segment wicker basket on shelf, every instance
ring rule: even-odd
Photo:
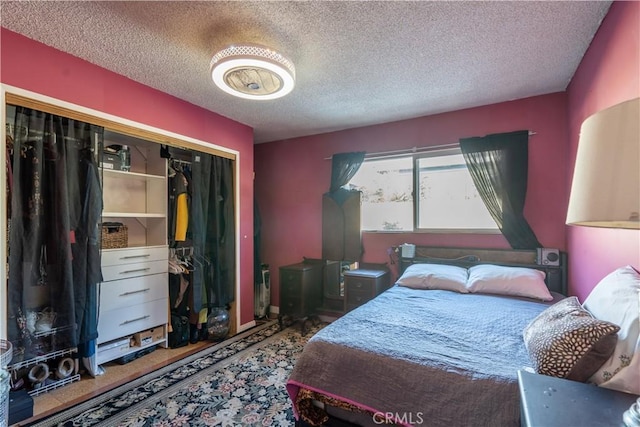
[[[102,223],[101,228],[101,245],[102,249],[108,249],[123,248],[128,246],[128,230],[126,224],[110,222],[108,223]]]

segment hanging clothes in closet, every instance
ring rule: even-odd
[[[189,181],[187,177],[190,176],[190,166],[187,162],[171,158],[169,161],[169,241],[170,247],[175,247],[178,242],[185,242],[187,239],[187,234],[189,222],[190,188]]]
[[[193,270],[193,264],[189,261],[192,248],[181,247],[170,249],[169,264],[169,314],[168,345],[172,348],[177,348],[188,344],[189,340],[189,328],[188,317],[189,313],[188,298],[190,286],[191,273]]]
[[[192,184],[191,161],[184,160],[185,154],[175,148],[173,156],[167,148],[169,185],[169,245],[174,251],[177,263],[189,263],[190,268],[177,275],[169,276],[169,283],[170,296],[180,300],[180,305],[172,304],[171,311],[172,316],[188,317],[189,327],[189,341],[193,343],[207,338],[205,324],[207,320],[207,310],[199,304],[196,309],[195,292],[198,292],[199,300],[206,299],[202,285],[202,270],[208,268],[209,263],[194,262],[195,257],[192,243],[193,233],[191,217],[192,213]],[[185,293],[184,298],[180,299],[177,289]]]
[[[227,309],[235,297],[235,226],[233,188],[233,161],[206,153],[163,147],[161,155],[168,159],[170,183],[169,194],[169,234],[170,246],[177,249],[191,247],[190,260],[194,266],[190,272],[188,293],[189,321],[192,327],[190,340],[194,342],[206,335],[204,329],[210,309],[219,307]],[[185,227],[184,215],[185,211],[188,216]]]
[[[169,326],[170,331],[169,340],[172,347],[184,345],[189,341],[183,343],[182,336],[182,319],[191,319],[194,328],[198,326],[198,314],[192,312],[192,276],[186,266],[189,262],[185,257],[186,251],[193,251],[188,233],[191,196],[191,189],[188,177],[190,166],[189,162],[172,156],[171,150],[167,147],[162,147],[160,154],[168,159],[168,237],[170,249],[169,270],[170,274],[168,282],[169,288],[170,311],[169,315],[172,320]],[[187,329],[187,338],[189,333],[189,323],[183,326]],[[177,325],[174,331],[173,324]]]
[[[169,271],[170,275],[169,284],[169,297],[171,313],[183,316],[188,316],[188,290],[190,282],[189,275],[190,271],[194,271],[188,255],[183,251],[178,254],[178,249],[171,249],[169,260]],[[179,248],[182,250],[185,248]]]
[[[10,215],[8,297],[8,336],[16,348],[24,348],[24,358],[28,359],[55,351],[77,347],[81,357],[91,356],[95,348],[92,341],[97,338],[97,283],[102,280],[99,245],[99,224],[102,208],[102,195],[96,159],[102,145],[103,128],[27,108],[9,106],[6,111],[12,111],[13,147],[9,182],[11,204]]]

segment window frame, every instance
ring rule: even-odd
[[[413,175],[412,182],[412,201],[413,205],[412,214],[412,229],[408,230],[368,230],[362,229],[362,233],[406,234],[411,233],[422,234],[473,234],[496,235],[502,234],[496,224],[495,228],[422,228],[418,227],[418,220],[420,212],[419,193],[419,189],[420,185],[419,181],[420,177],[418,166],[419,160],[425,158],[439,157],[462,154],[460,147],[458,145],[454,147],[428,150],[424,151],[404,154],[386,155],[373,155],[365,157],[364,163],[371,161],[390,160],[396,158],[412,158],[412,171]]]

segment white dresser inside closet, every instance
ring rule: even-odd
[[[155,143],[112,132],[105,132],[104,147],[112,146],[127,150],[126,165],[110,162],[106,157],[102,165],[103,201],[103,223],[120,223],[127,227],[127,242],[125,248],[102,248],[101,259],[103,280],[99,285],[98,332],[96,364],[101,364],[156,345],[166,346],[169,300],[167,279],[168,267],[167,222],[167,185],[166,160],[160,157],[160,146]],[[141,342],[139,338],[142,333],[147,338]]]

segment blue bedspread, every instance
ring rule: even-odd
[[[531,300],[478,294],[461,294],[449,291],[417,290],[395,286],[373,300],[333,322],[310,339],[292,373],[288,387],[293,399],[298,387],[311,389],[371,411],[397,413],[418,412],[429,420],[428,425],[513,425],[518,425],[517,371],[531,365],[521,336],[525,326],[549,305]]]
[[[437,366],[483,378],[490,377],[499,380],[515,380],[517,369],[530,365],[529,359],[523,344],[522,331],[529,321],[548,306],[534,301],[477,294],[460,294],[448,291],[418,290],[397,286],[382,294],[375,300],[337,320],[330,326],[320,331],[311,341],[320,340],[430,366]]]

